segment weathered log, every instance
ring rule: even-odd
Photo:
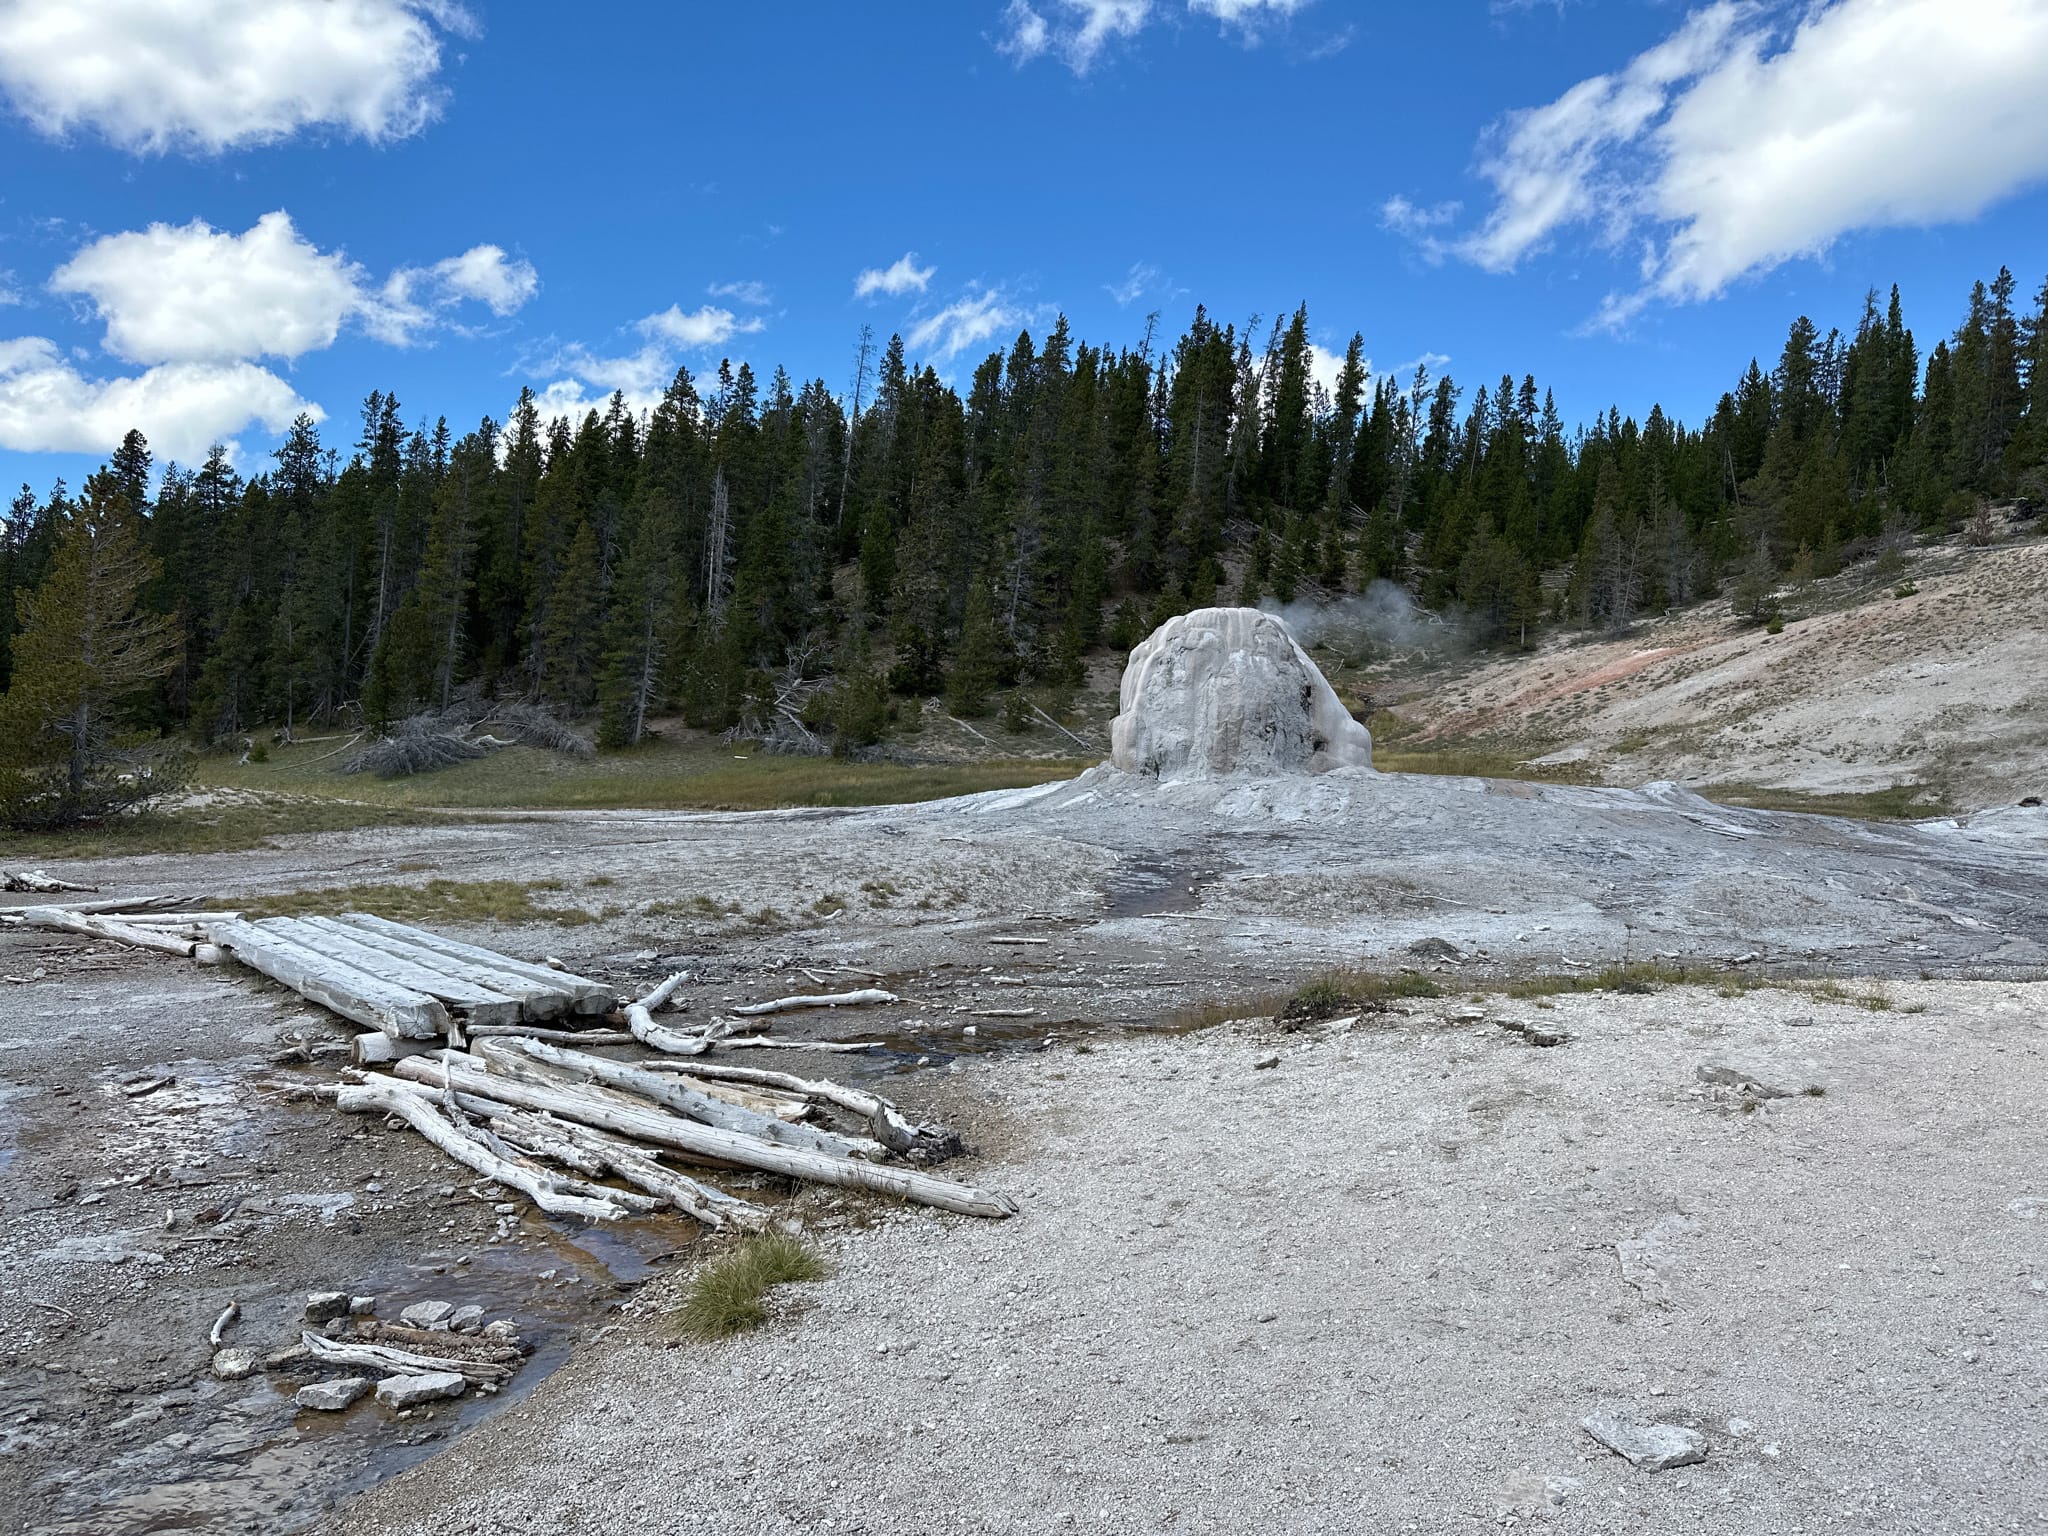
[[[824,1053],[857,1053],[883,1048],[883,1042],[837,1042],[801,1040],[778,1037],[733,1035],[714,1038],[709,1044],[719,1049],[776,1048],[809,1050]]]
[[[351,1041],[351,1058],[353,1066],[362,1067],[388,1064],[405,1056],[425,1053],[440,1048],[439,1041],[409,1040],[397,1040],[380,1030],[374,1029],[357,1034]]]
[[[473,1039],[518,1037],[581,1046],[613,1046],[634,1044],[637,1037],[629,1031],[596,1029],[580,1030],[552,1028],[537,1025],[518,1024],[514,1025],[467,1025],[464,1032]]]
[[[454,1160],[492,1180],[524,1194],[545,1212],[597,1221],[614,1220],[628,1214],[628,1205],[584,1183],[560,1179],[533,1165],[508,1159],[445,1117],[427,1095],[385,1078],[341,1088],[336,1106],[346,1112],[381,1112],[399,1117]],[[412,1058],[396,1063],[401,1070],[420,1059]]]
[[[354,1342],[370,1342],[453,1360],[463,1360],[517,1368],[528,1352],[522,1346],[471,1333],[463,1334],[417,1328],[370,1318],[360,1318],[353,1322]]]
[[[502,956],[488,961],[453,952],[462,947],[443,940],[437,948],[424,941],[439,939],[436,935],[394,924],[395,934],[349,919],[321,917],[304,920],[325,931],[341,934],[360,944],[446,975],[486,987],[493,993],[516,1000],[520,1006],[519,1021],[540,1021],[575,1012],[581,995],[574,978],[547,971],[545,981],[530,974],[535,968]]]
[[[896,994],[880,989],[870,988],[835,994],[796,995],[734,1008],[733,1013],[742,1016],[758,1016],[805,1009],[894,1004],[900,1000]]]
[[[814,1080],[776,1071],[705,1062],[653,1062],[645,1064],[645,1070],[685,1072],[696,1078],[734,1082],[782,1090],[843,1108],[866,1119],[877,1141],[898,1154],[921,1153],[928,1156],[951,1155],[960,1150],[958,1134],[940,1126],[912,1124],[891,1101],[868,1091],[828,1080]]]
[[[65,931],[186,958],[192,957],[195,941],[138,928],[109,917],[84,914],[62,907],[37,907],[25,910],[20,916],[24,925],[44,930]]]
[[[153,910],[168,909],[180,905],[189,898],[171,896],[107,898],[88,901],[45,901],[14,905],[0,906],[0,915],[15,915],[42,906],[55,906],[73,911],[91,914],[108,914],[117,913],[131,916]]]
[[[571,1011],[582,1015],[609,1012],[617,1001],[611,988],[569,972],[516,960],[491,951],[365,913],[340,914],[338,921],[369,932],[383,934],[447,957],[481,963],[503,973],[567,992],[573,999]]]
[[[690,1086],[656,1075],[636,1066],[528,1039],[500,1039],[489,1042],[480,1055],[495,1069],[512,1066],[515,1054],[546,1064],[576,1079],[591,1081],[645,1098],[689,1119],[784,1146],[805,1148],[834,1157],[860,1156],[883,1150],[875,1141],[857,1141],[802,1124],[795,1124],[710,1096]]]
[[[648,1150],[619,1140],[593,1128],[554,1117],[500,1106],[491,1116],[494,1129],[510,1141],[550,1159],[612,1173],[713,1229],[764,1230],[771,1217],[767,1210],[660,1164]]]
[[[449,1018],[445,1007],[433,997],[392,984],[237,919],[213,925],[208,936],[243,962],[340,1015],[403,1039],[431,1038],[448,1032]]]
[[[526,1006],[521,999],[431,963],[431,957],[418,953],[406,954],[364,942],[366,936],[328,918],[312,917],[300,919],[266,919],[255,924],[259,929],[285,936],[358,969],[441,1001],[444,1006],[482,1024],[513,1024],[526,1015]]]
[[[239,1303],[232,1299],[218,1316],[209,1333],[209,1346],[217,1350],[222,1346],[227,1336],[228,1331],[240,1317]]]
[[[302,1330],[301,1341],[313,1358],[323,1364],[363,1368],[383,1374],[422,1374],[453,1372],[474,1383],[502,1383],[514,1375],[514,1366],[492,1362],[428,1355],[377,1344],[333,1340],[313,1330]]]
[[[655,1110],[630,1110],[584,1095],[491,1076],[445,1058],[420,1058],[399,1061],[393,1070],[402,1078],[497,1100],[514,1107],[541,1110],[640,1141],[801,1180],[866,1189],[967,1215],[1001,1219],[1018,1213],[1016,1203],[1007,1196],[914,1171],[776,1145]]]
[[[73,883],[48,875],[42,870],[0,871],[0,890],[34,893],[77,892],[90,893],[96,891],[96,887]]]

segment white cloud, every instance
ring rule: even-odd
[[[101,380],[86,377],[64,360],[54,343],[39,336],[0,341],[0,447],[19,452],[104,453],[115,447],[130,428],[142,430],[159,459],[201,460],[211,445],[253,424],[280,434],[301,411],[319,419],[325,414],[275,375],[248,362],[188,361],[155,366],[136,376]]]
[[[727,298],[736,303],[751,307],[763,307],[773,302],[773,295],[767,285],[757,280],[746,280],[711,284],[706,291],[713,297]]]
[[[612,392],[622,392],[631,411],[643,415],[657,406],[687,353],[721,346],[735,336],[761,333],[767,323],[758,316],[739,318],[731,311],[707,305],[688,313],[675,305],[636,321],[632,328],[645,338],[645,344],[630,352],[614,355],[599,353],[578,342],[558,349],[531,370],[548,381],[535,395],[543,420],[562,415],[579,422],[590,409],[604,409]]]
[[[972,290],[937,312],[914,321],[905,338],[908,346],[929,360],[943,363],[1001,333],[1019,330],[1029,321],[1029,314],[997,288]]]
[[[24,300],[23,295],[13,284],[14,274],[10,271],[0,270],[0,307],[23,304]]]
[[[1141,262],[1133,264],[1122,281],[1104,285],[1105,289],[1120,307],[1124,307],[1140,298],[1158,282],[1161,274],[1156,266]]]
[[[1344,355],[1310,342],[1308,357],[1308,367],[1311,378],[1334,400],[1340,375],[1344,365]],[[1365,381],[1369,382],[1373,373],[1371,359],[1362,357],[1361,362]]]
[[[1396,195],[1385,199],[1380,208],[1381,226],[1413,240],[1432,262],[1440,261],[1445,253],[1445,243],[1438,231],[1453,223],[1461,210],[1461,203],[1448,201],[1426,206],[1418,205],[1403,196]]]
[[[439,113],[443,93],[436,85],[443,33],[472,34],[476,24],[450,0],[144,0],[12,0],[0,5],[0,92],[37,131],[55,137],[90,128],[130,152],[192,150],[211,153],[284,139],[305,128],[324,127],[379,143],[418,132]]]
[[[889,267],[864,269],[857,276],[854,290],[856,298],[868,298],[876,295],[901,296],[910,292],[924,293],[936,272],[936,266],[920,268],[916,265],[916,252],[907,252]]]
[[[994,45],[1020,67],[1048,54],[1055,55],[1077,75],[1087,75],[1110,44],[1136,37],[1160,14],[1154,0],[1040,0],[1044,11],[1025,0],[1011,0],[1003,12],[1003,32]],[[1186,0],[1186,13],[1212,19],[1248,47],[1256,43],[1270,25],[1282,23],[1308,7],[1314,0]],[[1348,31],[1334,47],[1319,52],[1337,51],[1349,41]]]
[[[701,348],[721,345],[735,335],[756,333],[764,329],[766,323],[758,317],[739,318],[730,310],[707,305],[691,312],[684,312],[675,304],[666,310],[646,317],[637,326],[643,335],[664,340],[684,348]]]
[[[485,244],[427,267],[398,269],[379,287],[362,267],[339,252],[323,252],[297,232],[288,214],[276,210],[239,235],[214,229],[201,220],[105,236],[82,249],[52,275],[52,291],[85,297],[106,325],[105,347],[117,357],[141,364],[276,357],[288,360],[332,345],[345,324],[353,321],[378,340],[408,345],[463,301],[481,302],[498,316],[512,313],[536,293],[539,278],[530,264]]]
[[[241,236],[215,230],[202,221],[105,236],[87,246],[52,274],[52,291],[86,296],[106,325],[106,350],[128,361],[145,364],[274,356],[290,360],[333,344],[344,321],[363,304],[363,273],[340,253],[323,253],[297,233],[287,213],[269,212]]]
[[[1650,303],[1708,300],[1742,277],[1823,253],[1841,236],[1858,230],[1932,225],[1974,217],[1999,199],[2048,178],[2048,111],[2042,110],[2040,81],[2048,76],[2048,7],[2039,0],[1822,0],[1791,19],[1753,4],[1719,3],[1693,13],[1673,36],[1616,72],[1583,81],[1546,106],[1510,115],[1482,141],[1481,173],[1494,185],[1496,200],[1481,228],[1455,240],[1412,229],[1406,233],[1492,271],[1508,271],[1568,229],[1584,226],[1603,249],[1647,239],[1633,288],[1609,294],[1591,325],[1624,327]]]

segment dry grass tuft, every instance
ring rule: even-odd
[[[771,1232],[744,1239],[738,1246],[700,1266],[690,1280],[688,1291],[676,1315],[680,1328],[690,1336],[707,1340],[723,1338],[758,1327],[767,1318],[764,1296],[774,1285],[823,1279],[830,1269],[816,1249],[790,1233]]]

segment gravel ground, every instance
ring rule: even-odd
[[[678,1344],[664,1318],[674,1281],[640,1291],[624,1319],[513,1411],[328,1521],[328,1533],[723,1532],[1443,1532],[1528,1524],[1582,1532],[1981,1532],[2048,1530],[2048,1035],[2043,984],[1896,981],[1846,989],[1886,1009],[1791,991],[1574,996],[1542,1004],[1433,1002],[1292,1035],[1253,1021],[1180,1037],[1123,1038],[903,1081],[901,1097],[970,1125],[983,1154],[961,1172],[1016,1193],[1025,1214],[1003,1224],[855,1206],[813,1223],[838,1260],[833,1279],[789,1290],[765,1332],[727,1345]],[[1648,1474],[1607,1453],[1577,1426],[1601,1406],[1700,1432],[1704,1464]],[[1790,1095],[1767,1099],[1699,1079],[1701,1066],[1729,1065]],[[1540,1020],[1571,1037],[1548,1050],[1496,1026],[1499,1018]]]

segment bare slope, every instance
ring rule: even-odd
[[[1933,797],[1966,809],[2007,802],[2048,790],[2048,542],[2037,538],[1975,551],[1952,544],[1909,554],[1904,570],[1879,577],[1866,565],[1787,597],[1788,623],[1780,635],[1737,624],[1726,601],[1704,604],[1609,639],[1555,638],[1528,655],[1487,659],[1466,669],[1396,681],[1391,689],[1398,714],[1419,727],[1416,743],[1499,745],[1549,763],[1579,762],[1605,783],[1751,784],[1823,795],[1864,794],[1904,785],[1928,785]]]

